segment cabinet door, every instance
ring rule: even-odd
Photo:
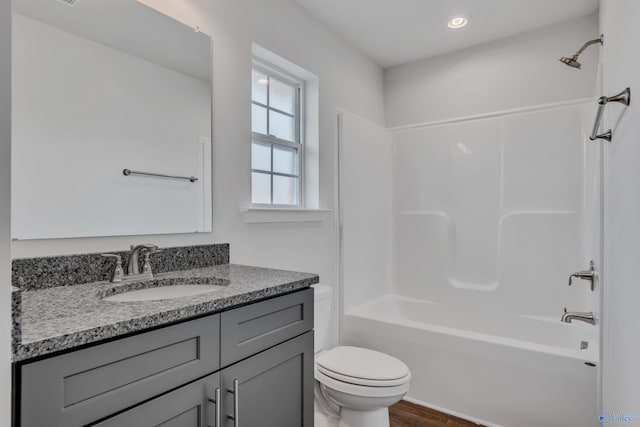
[[[216,391],[220,386],[220,374],[216,373],[175,390],[99,423],[95,427],[207,427],[220,427],[216,418]]]
[[[222,383],[224,392],[223,407],[223,427],[313,427],[313,332],[311,331],[292,339],[234,365],[222,371]]]

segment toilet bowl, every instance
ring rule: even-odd
[[[315,328],[316,333],[315,348],[316,352],[314,373],[315,381],[315,395],[316,403],[327,415],[337,418],[339,427],[389,427],[388,407],[402,399],[409,389],[411,375],[407,366],[399,360],[386,354],[372,350],[349,346],[342,346],[327,350],[324,349],[326,343],[330,316],[332,289],[326,286],[315,285]]]

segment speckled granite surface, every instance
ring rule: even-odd
[[[109,280],[114,268],[114,261],[103,257],[98,253],[90,254],[22,259],[16,259],[12,261],[12,285],[23,290],[43,289],[58,286],[64,286]],[[155,273],[186,270],[197,268],[202,268],[229,263],[229,244],[219,244],[166,248],[162,248],[160,252],[151,255],[151,265]],[[122,256],[123,266],[126,270],[127,252],[115,252]]]
[[[21,342],[21,306],[22,292],[18,288],[12,287],[12,303],[11,307],[12,313],[12,328],[11,330],[12,338],[11,342],[12,354],[15,354],[16,351]]]
[[[206,268],[158,274],[148,285],[157,286],[173,281],[189,282],[194,277],[200,283],[206,283],[206,278],[211,278],[218,287],[214,291],[199,295],[175,299],[140,302],[109,302],[101,299],[105,296],[119,292],[113,288],[129,285],[121,285],[104,282],[57,287],[19,292],[21,299],[21,312],[13,314],[19,316],[21,337],[13,348],[13,361],[20,361],[133,332],[190,318],[195,316],[214,312],[307,287],[318,282],[319,276],[312,274],[228,264]]]

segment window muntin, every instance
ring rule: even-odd
[[[304,149],[301,136],[302,121],[301,116],[301,99],[303,86],[302,82],[289,75],[271,68],[263,64],[254,63],[252,74],[252,201],[253,205],[269,205],[300,206],[302,198],[302,169]]]

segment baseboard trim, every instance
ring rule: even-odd
[[[470,415],[454,411],[435,405],[407,396],[402,399],[410,403],[421,406],[431,409],[456,417],[484,426],[489,427],[505,427],[500,425],[493,423],[474,417]]]

